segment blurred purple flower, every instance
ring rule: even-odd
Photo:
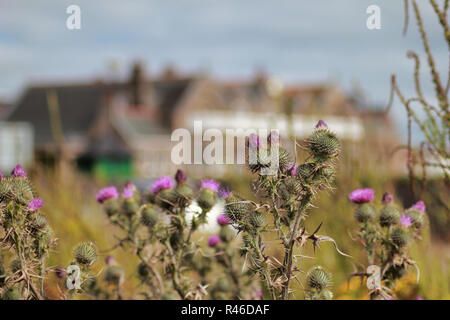
[[[323,120],[319,120],[315,127],[315,129],[327,129],[328,127],[328,126]]]
[[[187,176],[186,173],[182,170],[178,169],[175,175],[175,179],[177,183],[178,184],[183,183],[187,180]]]
[[[263,290],[260,288],[254,290],[252,295],[255,300],[261,300],[263,297]]]
[[[136,190],[137,189],[135,185],[132,183],[128,181],[125,185],[122,191],[122,197],[126,199],[133,197],[134,193]]]
[[[423,201],[418,201],[418,202],[414,204],[411,208],[411,209],[415,209],[420,211],[424,213],[425,213],[426,209],[426,207]]]
[[[293,176],[297,174],[298,166],[298,165],[293,163],[289,165],[285,172],[285,173],[290,175]]]
[[[423,300],[425,299],[421,296],[417,296],[416,299],[417,300]]]
[[[11,173],[14,177],[21,178],[25,178],[27,176],[26,172],[23,167],[19,164],[17,164],[12,171],[12,173]]]
[[[248,144],[249,148],[255,149],[259,147],[260,145],[260,141],[259,136],[256,136],[258,135],[252,133],[252,134],[249,135],[248,140]]]
[[[224,214],[220,214],[217,218],[217,221],[219,225],[224,226],[230,224],[231,220]]]
[[[154,181],[150,188],[151,191],[155,194],[159,193],[160,191],[165,189],[169,189],[173,188],[174,184],[174,182],[172,178],[168,176],[164,176],[159,178]]]
[[[374,200],[374,190],[370,188],[363,188],[361,189],[357,189],[353,191],[349,194],[349,198],[353,203],[357,203],[358,204],[370,202]]]
[[[119,195],[116,187],[114,186],[108,186],[110,187],[106,187],[99,190],[96,196],[96,198],[97,202],[102,203],[107,200],[113,198],[117,198]]]
[[[220,237],[217,235],[211,235],[210,237],[209,235],[208,242],[208,246],[212,248],[213,247],[214,247],[221,242]]]
[[[230,196],[231,190],[230,192],[229,188],[225,187],[221,187],[218,192],[219,197],[223,198],[224,199],[228,198],[229,194]]]
[[[55,272],[57,277],[61,279],[66,277],[67,273],[66,275],[66,269],[63,267],[57,267],[56,269],[55,267]]]
[[[108,255],[105,260],[105,263],[108,265],[114,264],[116,261],[114,257],[109,255]]]
[[[382,203],[386,205],[392,203],[394,199],[393,195],[387,192],[385,192],[382,197]]]
[[[412,224],[412,219],[411,217],[406,215],[403,212],[400,220],[402,226],[406,228],[410,227]]]
[[[44,202],[42,198],[35,198],[31,200],[27,207],[30,211],[35,212],[37,211],[43,206]]]
[[[201,188],[204,188],[209,189],[217,193],[219,191],[220,183],[212,179],[205,179],[201,181]]]

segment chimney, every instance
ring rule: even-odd
[[[144,68],[140,62],[136,62],[133,67],[131,75],[129,82],[130,92],[130,104],[137,106],[144,104],[145,87]]]

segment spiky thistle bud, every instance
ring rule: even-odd
[[[396,246],[400,248],[404,247],[408,244],[410,240],[410,236],[408,232],[405,229],[398,227],[394,229],[393,229],[390,236],[392,241]]]
[[[194,196],[194,192],[192,188],[186,184],[185,183],[181,183],[176,186],[174,190],[175,197],[175,201],[178,206],[182,208],[188,207],[191,203],[192,200]]]
[[[96,249],[93,243],[88,242],[84,242],[80,244],[79,244],[74,251],[74,257],[75,259],[79,264],[88,266],[93,264],[97,258],[97,254]]]
[[[217,193],[212,190],[208,188],[202,188],[199,193],[197,200],[198,205],[202,208],[203,211],[208,211],[216,204],[218,200]]]
[[[331,283],[331,277],[322,267],[318,266],[315,267],[311,269],[310,269],[306,277],[306,284],[308,289],[314,289],[318,291],[321,291],[329,287]]]
[[[391,205],[388,205],[382,209],[380,213],[379,221],[381,226],[386,227],[388,227],[395,224],[398,224],[400,220],[400,212],[395,206]]]
[[[187,179],[187,175],[186,174],[183,170],[179,169],[178,169],[175,175],[175,182],[176,180],[177,184],[181,184],[185,183]]]
[[[258,229],[258,228],[262,228],[260,227],[264,226],[265,220],[264,214],[257,212],[256,212],[251,215],[250,222],[252,225],[253,226]]]
[[[125,199],[122,204],[122,212],[126,215],[130,217],[137,213],[137,212],[139,209],[139,205],[137,201],[133,198],[131,197]]]
[[[425,214],[422,212],[416,209],[409,209],[406,211],[409,217],[411,218],[413,227],[417,228],[415,229],[420,229],[425,223]]]
[[[367,203],[362,204],[356,207],[354,215],[356,220],[361,223],[367,222],[368,221],[374,218],[376,214],[376,211],[374,207]]]
[[[32,225],[33,229],[37,230],[41,230],[44,229],[47,225],[48,224],[47,219],[43,216],[39,214],[35,216],[32,222]]]
[[[252,213],[254,208],[252,204],[238,196],[231,193],[226,200],[225,211],[227,217],[231,219],[235,224],[241,221]]]
[[[329,160],[329,159],[338,155],[340,149],[340,145],[338,140],[335,134],[327,129],[316,129],[307,140],[307,147],[310,154],[314,157],[316,161],[321,162]]]
[[[147,204],[143,209],[141,213],[141,223],[146,226],[153,226],[157,224],[160,218],[160,213],[157,207],[153,206],[155,205]]]

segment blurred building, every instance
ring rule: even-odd
[[[171,149],[173,145],[170,138],[172,131],[178,128],[186,128],[192,130],[194,121],[202,121],[203,129],[216,128],[220,130],[239,128],[243,129],[254,128],[279,129],[282,136],[294,136],[301,138],[309,134],[319,118],[323,118],[342,139],[357,143],[367,136],[365,128],[374,127],[385,135],[393,130],[387,117],[369,113],[358,108],[354,102],[335,86],[326,84],[284,87],[282,83],[260,72],[247,81],[218,81],[203,75],[187,76],[178,74],[174,68],[170,67],[157,77],[149,77],[141,65],[136,63],[127,81],[98,81],[90,83],[49,84],[28,87],[8,117],[9,122],[30,122],[34,129],[34,143],[37,161],[51,163],[61,158],[76,163],[79,168],[110,176],[128,176],[135,174],[147,178],[173,172],[174,166],[170,160]],[[209,173],[213,175],[224,173],[215,166]],[[201,170],[209,170],[203,166]]]

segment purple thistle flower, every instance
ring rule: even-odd
[[[219,191],[220,183],[212,179],[205,179],[201,181],[201,188],[204,188],[209,189],[215,192],[216,193]]]
[[[315,129],[328,129],[328,125],[322,120],[319,120],[315,127]]]
[[[411,217],[406,215],[403,212],[400,220],[402,227],[408,228],[409,227],[412,225],[412,221],[413,222]]]
[[[370,188],[364,188],[360,189],[357,189],[353,191],[349,194],[349,198],[353,203],[357,203],[358,204],[370,202],[374,200],[374,190]]]
[[[392,203],[394,199],[393,195],[387,192],[385,192],[382,197],[382,203],[386,205]]]
[[[425,299],[421,296],[417,296],[416,299],[417,300],[423,300]]]
[[[221,242],[221,240],[219,236],[217,235],[213,235],[208,237],[208,246],[212,248],[214,247]]]
[[[223,226],[227,225],[231,223],[231,221],[225,214],[221,214],[217,217],[217,221],[219,225]]]
[[[287,174],[292,175],[290,176],[295,176],[297,174],[298,166],[298,165],[293,163],[289,165],[285,172]]]
[[[426,209],[426,207],[423,201],[418,201],[418,202],[414,204],[411,208],[411,209],[415,209],[421,211],[423,213],[425,213]]]
[[[258,135],[252,133],[252,134],[249,135],[248,140],[248,147],[254,149],[258,148],[260,145],[260,141],[259,136],[256,136]]]
[[[26,172],[23,167],[19,164],[17,164],[12,171],[12,173],[11,173],[14,177],[21,178],[25,178],[27,176]]]
[[[168,176],[164,176],[159,178],[154,181],[150,188],[151,191],[155,194],[159,193],[161,190],[170,189],[172,189],[174,186],[174,182],[172,178]]]
[[[99,190],[96,196],[96,198],[97,202],[102,203],[109,199],[114,198],[118,198],[119,195],[116,187],[112,186],[108,186],[110,187],[106,187]]]
[[[183,183],[187,180],[187,176],[186,173],[182,170],[178,169],[175,175],[175,179],[177,183],[178,184]]]
[[[136,186],[132,183],[128,181],[125,185],[122,191],[122,197],[126,199],[133,197],[134,193],[136,190]]]
[[[42,198],[33,198],[29,203],[27,207],[31,212],[35,212],[39,210],[43,205],[44,203]]]
[[[229,194],[230,196],[231,190],[230,192],[229,188],[225,187],[221,187],[218,192],[219,197],[224,199],[228,198]]]

